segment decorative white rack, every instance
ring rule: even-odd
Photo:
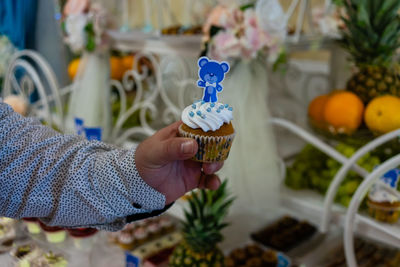
[[[376,147],[400,135],[400,129],[377,138],[360,149],[350,158],[346,158],[333,148],[299,126],[306,124],[300,110],[305,110],[311,92],[323,92],[335,87],[336,71],[331,76],[312,73],[303,73],[301,69],[295,65],[291,65],[285,77],[269,73],[271,88],[277,88],[278,94],[274,95],[274,102],[284,101],[299,109],[292,112],[285,109],[285,105],[274,105],[279,107],[271,112],[276,116],[270,120],[273,125],[286,130],[282,138],[287,138],[287,133],[293,134],[306,142],[311,144],[339,162],[343,164],[330,185],[325,198],[315,194],[294,192],[288,189],[283,191],[282,205],[294,211],[304,214],[319,224],[319,229],[322,234],[328,233],[330,225],[338,225],[345,228],[344,238],[346,258],[350,267],[357,266],[354,255],[353,232],[400,248],[400,226],[381,223],[357,213],[361,201],[372,183],[377,181],[380,176],[391,168],[400,165],[400,156],[396,156],[384,163],[370,174],[356,164],[358,159]],[[113,40],[115,49],[136,53],[134,67],[125,73],[122,82],[112,80],[111,85],[119,94],[121,105],[117,121],[113,128],[111,140],[116,144],[128,146],[153,133],[162,126],[178,119],[182,109],[194,98],[195,90],[188,90],[195,85],[196,75],[195,64],[200,48],[200,36],[175,36],[157,37],[139,32],[123,33],[112,31],[109,33]],[[35,89],[38,94],[37,100],[31,101],[30,116],[37,117],[48,124],[64,129],[63,103],[71,88],[59,88],[57,80],[50,66],[40,55],[33,51],[26,50],[16,53],[8,69],[2,93],[3,97],[12,94],[20,94],[28,99]],[[351,168],[365,178],[355,193],[347,210],[333,203],[339,186]],[[329,40],[323,40],[320,46],[332,50],[331,70],[337,71],[344,57]],[[314,40],[297,34],[289,41],[290,51],[308,49]],[[140,126],[127,129],[122,128],[125,121],[135,112],[139,112]],[[141,57],[151,61],[153,68],[153,75],[146,67],[139,72],[138,62]],[[302,81],[303,93],[293,92],[288,85],[292,81]],[[132,105],[128,107],[126,92],[136,90],[136,96]],[[300,1],[300,5],[307,8],[308,0]],[[154,121],[147,120],[148,116],[161,119]],[[178,216],[182,216],[182,211],[177,211]],[[297,22],[303,23],[304,17]],[[297,5],[299,1],[292,1]],[[331,1],[327,1],[327,7]]]

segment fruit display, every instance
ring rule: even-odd
[[[373,267],[377,266],[394,267],[400,266],[400,251],[392,248],[390,248],[358,238],[355,238],[355,254],[358,266],[363,267]],[[327,254],[314,266],[339,267],[344,267],[348,266],[345,258],[343,245],[342,244],[325,253]]]
[[[225,259],[225,267],[234,267],[238,266],[255,267],[276,267],[278,264],[278,260],[279,254],[277,251],[269,249],[265,249],[256,244],[249,244],[244,247],[233,249]]]
[[[365,104],[369,103],[373,99],[378,96],[387,94],[400,96],[400,83],[399,74],[394,58],[396,54],[396,50],[400,47],[400,20],[398,11],[400,7],[400,2],[396,0],[379,1],[373,0],[359,1],[352,0],[348,1],[343,1],[343,6],[346,16],[342,19],[345,26],[341,31],[342,35],[341,45],[350,55],[352,61],[358,70],[350,79],[347,83],[346,89],[358,95]]]
[[[323,194],[325,194],[333,178],[342,165],[311,145],[306,145],[303,150],[299,153],[291,166],[287,168],[287,175],[285,180],[285,184],[292,189],[311,189]],[[339,188],[336,197],[336,201],[344,206],[348,206],[355,191],[362,181],[362,178],[356,173],[350,170]],[[377,155],[382,155],[385,148],[383,147],[365,155],[356,163],[370,172],[378,165],[382,162]],[[335,148],[342,154],[347,157],[351,157],[355,153],[358,148],[344,143],[338,143]]]
[[[300,221],[296,219],[291,217],[286,216],[252,234],[251,235],[252,239],[264,245],[284,252],[288,251],[297,246],[306,240],[313,236],[317,229],[312,225],[305,221]]]
[[[189,266],[193,267],[200,266],[224,266],[224,256],[222,252],[218,247],[218,243],[223,240],[223,236],[220,231],[228,225],[223,221],[233,200],[227,190],[227,183],[226,179],[216,191],[206,190],[201,190],[198,197],[196,193],[188,201],[189,205],[189,209],[185,211],[185,220],[182,224],[183,241],[176,247],[170,259],[169,266]]]

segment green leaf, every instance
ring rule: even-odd
[[[243,11],[245,11],[247,9],[256,7],[255,6],[255,4],[254,3],[250,3],[248,4],[247,4],[240,6],[240,10]]]

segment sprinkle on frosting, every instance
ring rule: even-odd
[[[185,124],[194,129],[200,128],[206,132],[210,130],[214,131],[218,129],[225,123],[229,123],[233,118],[232,109],[229,105],[220,103],[213,103],[201,101],[197,101],[187,107],[186,107],[182,113],[182,120]]]

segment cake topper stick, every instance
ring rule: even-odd
[[[223,81],[225,75],[230,69],[228,62],[220,62],[212,60],[206,57],[201,57],[198,61],[199,69],[198,76],[199,74],[199,79],[197,83],[199,87],[203,88],[203,96],[202,100],[205,102],[217,102],[218,98],[217,97],[217,93],[222,91],[223,87],[219,84]]]

